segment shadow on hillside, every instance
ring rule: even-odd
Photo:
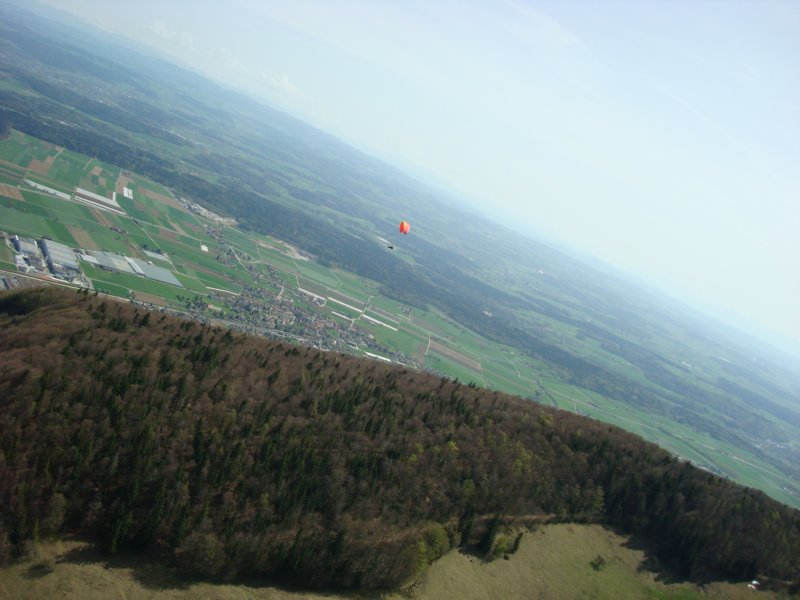
[[[175,569],[158,563],[144,556],[132,554],[109,556],[96,546],[88,544],[70,550],[58,557],[56,562],[77,565],[99,565],[106,569],[114,569],[129,570],[134,580],[145,588],[152,591],[165,590],[187,590],[193,585],[203,583],[214,585],[246,586],[250,588],[267,588],[287,594],[296,594],[305,598],[311,590],[315,596],[355,600],[380,600],[390,594],[379,592],[355,592],[312,590],[274,581],[263,577],[240,577],[230,581],[194,578],[185,576]],[[25,575],[29,578],[39,578],[50,572],[33,565]]]
[[[165,589],[188,589],[194,581],[189,579],[172,569],[135,554],[122,554],[110,556],[94,545],[85,545],[71,550],[60,556],[57,562],[78,565],[92,564],[101,566],[107,569],[119,569],[131,571],[133,578],[144,587],[154,590]]]
[[[32,565],[23,573],[23,577],[27,579],[39,579],[48,575],[54,571],[54,567],[52,563],[47,561],[41,561]]]
[[[638,572],[650,572],[658,582],[665,584],[672,584],[689,583],[701,586],[717,581],[726,581],[730,583],[738,583],[733,579],[708,575],[687,577],[681,573],[679,559],[674,559],[665,561],[658,556],[655,544],[639,536],[624,532],[621,528],[605,525],[604,527],[618,535],[623,536],[628,540],[621,546],[644,553],[644,559],[638,567]]]
[[[490,558],[485,551],[482,551],[476,543],[474,545],[458,547],[456,550],[459,554],[467,558],[472,561],[476,561],[484,564],[488,564],[502,557]]]
[[[652,573],[656,581],[666,584],[675,584],[689,582],[687,578],[681,575],[677,562],[665,562],[660,559],[657,554],[655,545],[645,539],[625,532],[621,529],[615,527],[608,526],[604,527],[618,535],[626,537],[627,541],[622,544],[622,547],[641,552],[644,554],[644,558],[636,570],[639,572],[647,572]]]

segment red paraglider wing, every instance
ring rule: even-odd
[[[410,230],[410,225],[407,221],[403,220],[400,224],[399,227],[399,231],[405,235],[407,235]]]

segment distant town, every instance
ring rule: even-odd
[[[272,296],[262,287],[244,287],[238,295],[221,290],[211,297],[212,302],[203,302],[194,297],[186,297],[180,307],[160,305],[138,299],[133,291],[129,300],[133,303],[166,313],[229,327],[236,330],[273,339],[289,339],[324,350],[334,350],[412,366],[424,370],[423,365],[407,356],[378,344],[372,335],[350,324],[346,327],[336,320],[314,311],[312,307],[325,305],[325,298],[301,288],[296,291],[309,302],[297,302],[286,291],[275,269],[268,268],[266,272],[250,267],[250,274],[261,284],[266,277],[281,291]],[[36,239],[0,232],[6,245],[14,251],[14,262],[19,272],[27,276],[23,279],[0,271],[0,289],[12,289],[47,283],[62,283],[94,290],[94,285],[81,269],[81,261],[108,271],[134,275],[185,288],[169,269],[156,265],[156,261],[169,265],[170,259],[166,254],[143,250],[151,260],[146,261],[106,251],[77,249],[47,238]],[[225,259],[240,261],[245,267],[251,258],[227,245]],[[222,236],[209,226],[208,234],[224,244]]]

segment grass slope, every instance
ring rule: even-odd
[[[218,600],[324,600],[379,598],[383,600],[519,600],[548,599],[647,600],[753,599],[754,595],[744,583],[710,582],[702,586],[693,583],[669,581],[644,567],[647,555],[628,538],[596,525],[545,525],[533,533],[526,533],[518,551],[508,559],[488,563],[464,553],[452,551],[434,563],[417,584],[402,593],[314,593],[278,588],[255,580],[243,585],[218,584],[188,580],[166,567],[129,556],[110,559],[93,550],[87,542],[58,541],[41,544],[34,558],[0,570],[0,599],[38,600],[58,597],[64,600],[97,600],[114,597],[130,600],[181,600],[195,598]],[[607,566],[597,572],[589,564],[598,554],[604,557]],[[758,594],[759,599],[779,598],[778,594],[766,591]]]

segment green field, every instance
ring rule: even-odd
[[[397,333],[383,327],[375,328],[380,332],[375,336],[380,340],[385,340],[386,345],[399,351],[406,355],[412,355],[422,346],[426,345],[426,340],[423,339],[409,331],[401,329]]]
[[[0,221],[4,230],[29,237],[47,237],[73,247],[77,247],[77,242],[67,229],[62,223],[43,217],[38,207],[34,206],[30,207],[20,206],[24,204],[11,200],[0,198]]]
[[[209,294],[208,288],[198,278],[183,274],[175,273],[176,278],[188,289],[195,291],[202,294]]]
[[[433,351],[429,351],[425,358],[425,366],[433,370],[441,373],[451,378],[456,379],[464,383],[470,383],[481,384],[483,381],[482,373],[458,363],[439,353]]]
[[[258,258],[259,252],[257,244],[243,232],[233,228],[227,227],[224,231],[224,238],[229,244],[253,258]]]
[[[26,179],[57,190],[58,191],[71,195],[74,189],[74,186],[70,186],[63,179],[55,179],[48,177],[29,171],[23,175]],[[52,172],[55,166],[55,165],[49,170]]]
[[[78,224],[82,221],[91,222],[95,220],[88,207],[69,201],[59,199],[41,192],[22,190],[22,194],[27,204],[39,206],[45,209],[42,216],[48,216],[52,218],[56,218],[61,222],[65,224]]]
[[[0,172],[8,181],[14,185],[19,184],[21,179],[26,176],[26,170],[14,164],[11,164],[7,162],[0,162]]]
[[[20,182],[20,178],[6,172],[0,169],[0,184],[9,184],[16,187]]]
[[[78,187],[82,178],[82,169],[86,163],[85,157],[81,163],[81,156],[66,150],[57,157],[48,172],[48,179],[62,183],[60,188],[64,191],[71,191]]]
[[[12,163],[19,165],[27,165],[33,156],[34,152],[33,143],[39,141],[29,137],[15,130],[12,130],[9,137],[0,144],[0,159]]]
[[[0,239],[0,260],[9,265],[13,265],[13,251],[4,243]]]
[[[241,292],[242,286],[227,279],[215,276],[202,271],[194,271],[196,278],[208,287],[210,287],[231,292],[237,294]]]
[[[297,268],[293,259],[276,250],[260,247],[259,246],[258,253],[262,260],[272,265],[276,268],[289,273],[297,273]]]
[[[359,311],[350,309],[351,308],[334,303],[329,300],[327,306],[327,307],[332,313],[334,312],[347,318],[352,320],[354,319],[358,319],[361,317],[361,313]]]
[[[296,261],[297,269],[303,276],[313,280],[329,288],[336,289],[340,282],[333,271],[310,261]]]

